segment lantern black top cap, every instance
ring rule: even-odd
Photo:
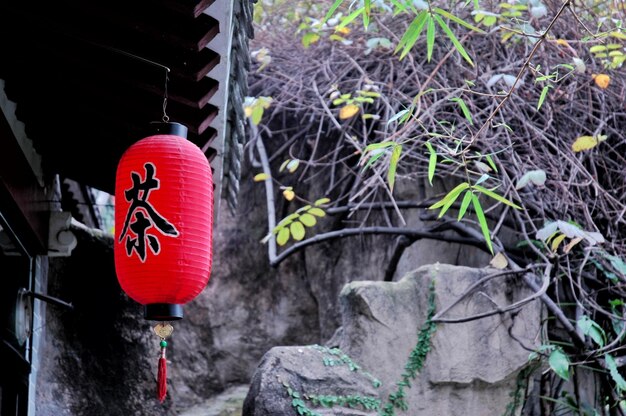
[[[179,137],[187,138],[188,129],[185,125],[175,122],[158,122],[150,122],[149,134],[154,135],[159,134],[181,136]]]

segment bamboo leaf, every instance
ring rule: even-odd
[[[490,233],[484,212],[478,198],[475,194],[472,194],[472,202],[479,224],[487,245],[491,253],[494,254],[493,249]]]
[[[537,110],[539,110],[543,104],[547,95],[548,92],[551,87],[552,86],[548,85],[543,88],[539,98],[537,106]]]
[[[425,143],[429,151],[430,157],[429,155],[428,175],[428,179],[431,186],[433,185],[433,180],[435,172],[437,161],[437,154],[430,142]]]
[[[409,108],[405,108],[407,109],[402,110],[397,113],[387,121],[387,125],[388,125],[395,121],[399,119],[407,113],[408,113],[410,109]]]
[[[490,178],[490,175],[486,173],[485,173],[477,180],[474,186],[478,185],[484,182]]]
[[[322,22],[323,23],[325,23],[329,18],[333,16],[333,15],[337,9],[343,2],[343,0],[335,0],[335,1],[328,11]]]
[[[346,17],[342,19],[341,23],[336,27],[336,31],[340,30],[345,27],[353,21],[360,15],[364,12],[364,7],[361,7],[356,10],[352,13]]]
[[[378,149],[382,149],[396,145],[397,144],[393,141],[383,141],[385,142],[374,143],[367,146],[366,145],[365,151],[369,151]]]
[[[459,98],[460,97],[456,97],[449,100],[456,102],[459,106],[464,116],[472,126],[473,124],[472,115],[463,99]]]
[[[453,203],[463,190],[469,188],[469,184],[467,182],[463,182],[454,188],[443,198],[439,201],[429,207],[428,209],[434,209],[439,208],[445,206],[452,199]]]
[[[452,31],[441,17],[437,15],[433,16],[437,21],[437,22],[441,27],[462,57],[472,66],[474,66],[473,62],[465,50]]]
[[[465,194],[460,207],[457,220],[459,221],[462,219],[466,212],[472,199],[472,191],[468,190]]]
[[[473,31],[475,31],[482,34],[486,34],[486,32],[479,28],[475,26],[474,26],[467,22],[448,12],[447,11],[437,7],[436,6],[433,10],[434,12],[447,18]]]
[[[395,180],[396,172],[398,163],[402,150],[402,145],[396,144],[393,149],[392,153],[387,177],[391,193],[393,191]]]
[[[368,161],[363,168],[362,171],[363,172],[368,169],[368,168],[385,154],[385,150],[380,149],[370,153],[371,155]]]
[[[498,170],[496,164],[495,165],[493,158],[490,156],[492,155],[487,154],[485,157],[489,165],[497,174]]]
[[[391,3],[397,7],[400,12],[407,12],[408,10],[406,6],[398,1],[399,0],[391,0]]]
[[[516,209],[522,209],[521,207],[512,202],[500,195],[483,187],[479,185],[474,185],[473,188],[486,195],[500,202],[512,207]]]
[[[432,57],[432,53],[434,48],[435,34],[435,24],[432,17],[429,13],[427,16],[427,30],[426,34],[427,44],[427,61],[430,62]]]
[[[426,18],[428,14],[428,12],[424,10],[418,14],[409,26],[400,40],[394,52],[395,54],[402,49],[402,52],[399,59],[401,60],[405,57],[416,42],[420,35],[426,22]]]

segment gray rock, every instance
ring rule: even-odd
[[[515,385],[516,376],[526,365],[528,358],[527,348],[534,348],[540,326],[541,305],[535,300],[517,311],[462,323],[440,323],[431,341],[431,348],[421,372],[405,391],[410,415],[499,415],[504,413]],[[382,381],[382,387],[377,390],[384,404],[391,393],[395,392],[409,355],[416,345],[418,331],[426,320],[430,281],[435,280],[435,301],[437,310],[442,310],[461,296],[469,286],[486,276],[500,271],[436,264],[420,268],[397,282],[353,282],[346,285],[341,293],[342,330],[335,337],[346,354]],[[293,414],[289,397],[276,377],[286,380],[297,391],[322,391],[326,394],[343,394],[347,390],[372,395],[371,385],[360,383],[350,386],[350,381],[356,382],[357,377],[341,368],[321,366],[311,350],[305,347],[273,348],[264,358],[253,378],[253,382],[244,407],[244,416],[279,415]],[[460,318],[492,310],[495,304],[504,307],[528,295],[528,290],[514,275],[491,278],[445,314],[444,318]]]
[[[306,406],[320,415],[364,416],[377,414],[376,410],[366,410],[362,407],[335,406],[331,408],[315,406],[305,398],[314,395],[353,396],[357,395],[379,401],[377,382],[371,375],[349,363],[342,362],[340,355],[333,354],[334,350],[318,346],[302,346],[298,347],[274,347],[264,356],[254,377],[244,404],[242,416],[269,416],[297,414],[293,404],[288,388],[298,393]]]

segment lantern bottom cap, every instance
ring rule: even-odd
[[[154,303],[145,305],[144,312],[144,318],[148,320],[163,321],[170,321],[179,320],[183,318],[183,308],[181,304]]]

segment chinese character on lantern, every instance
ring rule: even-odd
[[[179,236],[178,230],[151,205],[149,201],[150,192],[159,188],[160,182],[156,175],[156,169],[153,163],[148,162],[144,164],[145,178],[142,182],[141,174],[131,171],[132,187],[124,191],[125,200],[130,203],[119,238],[118,242],[122,242],[123,238],[126,237],[126,253],[130,257],[134,250],[143,263],[146,258],[146,242],[154,254],[158,255],[160,251],[160,243],[157,235],[148,233],[149,228],[156,228],[164,235]],[[129,229],[137,236],[133,239],[128,233]]]

